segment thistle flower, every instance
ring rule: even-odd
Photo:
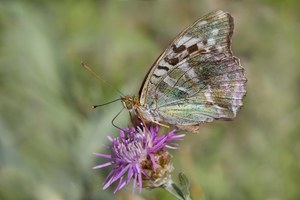
[[[126,186],[128,186],[132,178],[133,182],[132,192],[134,192],[137,186],[138,186],[140,193],[143,188],[154,188],[159,187],[167,183],[171,178],[170,172],[173,170],[172,157],[166,150],[166,148],[173,149],[177,149],[179,145],[173,142],[180,140],[186,135],[183,134],[177,135],[175,130],[163,135],[158,135],[159,127],[146,127],[141,124],[141,126],[121,129],[120,134],[118,138],[107,137],[111,143],[111,145],[107,147],[111,150],[111,154],[94,153],[97,156],[109,159],[111,161],[95,166],[93,169],[103,168],[109,166],[113,166],[113,169],[111,170],[103,184],[103,189],[106,189],[118,180],[118,183],[114,191],[114,193]]]

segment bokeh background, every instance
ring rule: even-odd
[[[103,145],[107,143],[106,135],[116,136],[119,131],[110,124],[112,119],[122,107],[120,102],[94,110],[89,107],[93,104],[103,103],[119,98],[119,94],[82,68],[79,63],[83,60],[109,82],[126,94],[136,94],[148,69],[172,39],[182,30],[200,17],[211,11],[220,9],[230,12],[235,18],[235,28],[233,42],[233,53],[240,58],[248,79],[246,96],[243,107],[236,120],[229,122],[216,122],[203,125],[199,134],[190,134],[181,142],[179,151],[173,152],[175,169],[174,176],[181,171],[188,176],[192,184],[191,191],[193,199],[252,200],[261,200],[300,199],[300,36],[300,2],[296,0],[247,0],[155,1],[105,1],[97,0],[76,1],[72,0],[50,1],[27,0],[29,1],[1,1],[0,8],[0,199],[28,199],[61,200],[142,199],[149,200],[174,198],[161,189],[149,191],[144,190],[141,195],[131,195],[131,189],[125,189],[114,195],[111,188],[103,192],[101,185],[109,170],[92,170],[92,166],[106,161],[92,155],[93,152],[104,152]],[[127,111],[123,112],[116,122],[119,126],[126,126],[130,123]]]

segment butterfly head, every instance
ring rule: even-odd
[[[129,95],[121,97],[121,100],[124,107],[125,108],[129,110],[131,110],[139,106],[140,106],[139,98],[136,96],[130,96]]]

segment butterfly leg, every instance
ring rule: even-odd
[[[154,121],[152,122],[158,125],[162,126],[166,128],[171,128],[169,126],[161,123],[157,121]]]
[[[116,119],[123,110],[125,108],[122,108],[117,115],[113,118],[111,122],[114,127],[120,130],[123,130],[121,128],[114,124],[115,119]]]

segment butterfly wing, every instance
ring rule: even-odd
[[[222,11],[216,11],[209,14],[200,19],[181,33],[170,45],[154,64],[150,70],[144,82],[140,91],[140,103],[148,112],[152,114],[151,120],[162,121],[175,125],[181,129],[195,131],[200,123],[205,122],[210,122],[216,119],[231,119],[235,117],[238,110],[242,105],[242,99],[246,93],[245,88],[246,79],[244,75],[244,70],[241,66],[238,59],[233,56],[230,48],[233,31],[233,19],[229,14]]]

